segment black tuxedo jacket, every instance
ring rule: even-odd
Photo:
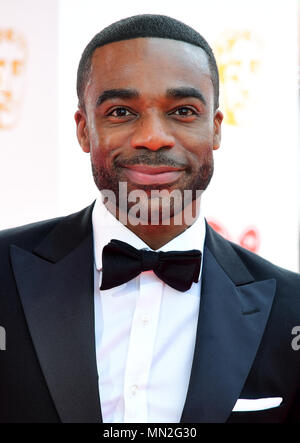
[[[78,213],[0,232],[0,325],[6,330],[6,350],[0,350],[0,422],[101,422],[101,416],[95,348],[93,289],[93,245],[91,215],[93,205]],[[300,352],[292,348],[292,329],[300,324],[300,276],[275,266],[259,257],[224,239],[207,226],[204,255],[201,298],[194,358],[187,396],[181,419],[181,423],[223,422],[300,422]],[[280,407],[254,412],[231,412],[238,398],[255,399],[267,397],[283,397]]]

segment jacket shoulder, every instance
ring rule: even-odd
[[[234,243],[229,242],[239,257],[243,262],[251,274],[258,280],[268,279],[275,278],[279,286],[288,290],[296,290],[299,294],[299,300],[300,298],[300,274],[296,272],[283,268],[252,252]]]
[[[91,216],[94,204],[94,201],[91,205],[77,212],[67,215],[41,221],[21,226],[0,231],[0,254],[2,257],[9,252],[11,244],[28,251],[38,251],[41,245],[45,245],[45,240],[51,250],[51,245],[59,248],[60,245],[64,245],[64,250],[69,247],[74,247],[75,244],[80,242],[91,230]]]
[[[260,256],[242,247],[237,244],[226,239],[219,234],[211,227],[207,223],[206,236],[206,244],[226,273],[234,278],[237,274],[246,275],[248,277],[252,276],[253,280],[258,281],[275,278],[279,284],[282,284],[288,287],[296,285],[299,293],[300,285],[300,274],[283,268]],[[239,284],[238,278],[236,283]]]
[[[16,227],[3,230],[0,231],[0,251],[1,253],[12,244],[14,244],[22,248],[30,250],[30,249],[34,249],[35,246],[38,245],[42,238],[50,232],[64,217],[57,217],[55,218],[49,219],[28,224]]]

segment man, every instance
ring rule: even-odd
[[[223,239],[206,224],[200,209],[201,194],[208,185],[213,172],[213,150],[219,149],[222,115],[218,108],[218,73],[213,54],[205,40],[191,28],[169,17],[145,15],[132,17],[113,24],[95,36],[83,53],[78,71],[79,108],[75,115],[78,140],[84,152],[90,153],[95,183],[102,193],[93,205],[76,214],[2,232],[0,237],[1,269],[0,325],[6,330],[6,350],[0,353],[0,416],[2,422],[210,422],[300,422],[300,355],[297,351],[297,327],[300,323],[300,275],[279,268],[246,250]]]

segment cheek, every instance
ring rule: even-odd
[[[92,126],[89,131],[90,135],[91,158],[94,164],[101,165],[106,167],[110,167],[111,163],[120,147],[120,142],[119,138],[109,132],[97,128]]]
[[[204,162],[212,156],[213,148],[213,136],[207,133],[199,133],[194,137],[188,136],[183,140],[181,140],[181,144],[183,147],[190,164],[196,169],[198,165]]]
[[[197,155],[199,151],[203,150],[212,149],[213,145],[214,133],[214,122],[210,115],[207,115],[190,125],[186,125],[183,127],[177,127],[174,133],[175,137],[181,145]]]

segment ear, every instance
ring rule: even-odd
[[[85,112],[81,109],[79,109],[75,114],[74,116],[76,124],[77,130],[76,129],[77,137],[78,141],[81,147],[84,152],[89,153],[90,151],[90,144],[89,133],[87,125],[87,118]]]
[[[217,150],[220,146],[221,140],[221,126],[223,119],[223,115],[221,111],[217,110],[215,113],[214,118],[214,127],[213,146],[213,150]]]

